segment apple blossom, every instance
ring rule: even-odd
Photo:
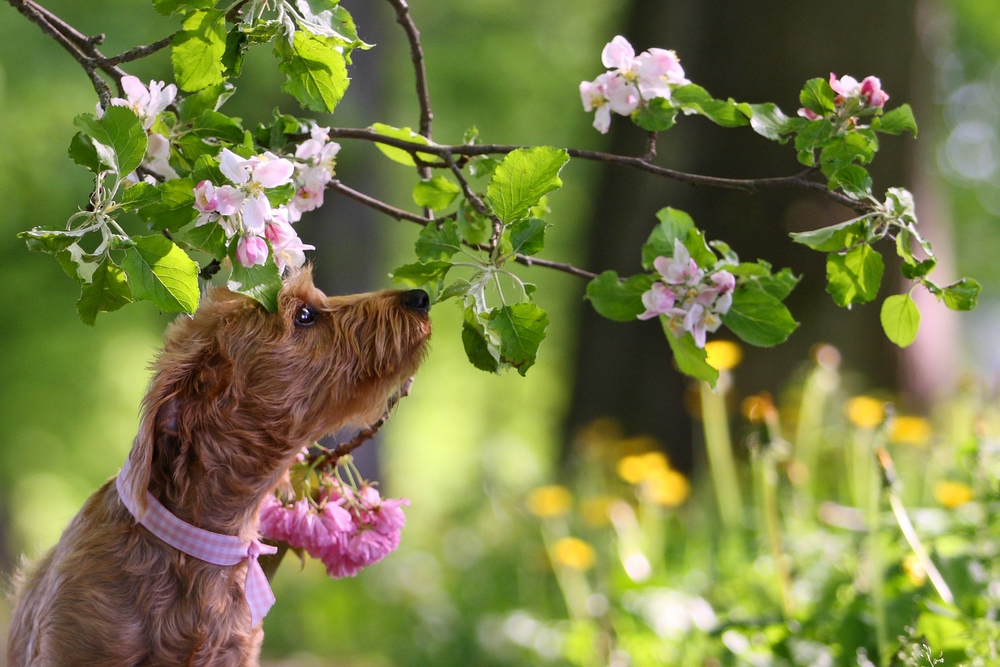
[[[304,212],[310,211],[322,205],[326,186],[333,178],[335,172],[336,158],[341,148],[338,143],[329,141],[328,128],[312,123],[311,138],[304,141],[296,149],[295,157],[301,161],[295,164],[296,170],[294,180],[296,187],[296,193],[293,200],[288,206],[289,220],[296,223]]]
[[[593,126],[603,134],[608,132],[611,120],[611,111],[610,102],[607,97],[607,79],[614,77],[609,72],[598,76],[593,82],[580,82],[579,89],[585,112],[596,111]]]
[[[867,106],[882,108],[885,103],[889,99],[889,95],[882,90],[880,79],[873,76],[868,76],[862,82],[860,91],[863,98],[867,100]]]
[[[638,88],[644,99],[659,97],[670,98],[670,86],[677,86],[689,84],[679,60],[674,51],[656,48],[651,48],[636,59],[638,63]]]
[[[166,85],[161,81],[150,81],[148,89],[136,76],[127,75],[122,77],[121,84],[126,94],[126,99],[116,97],[111,99],[111,104],[115,106],[126,106],[136,113],[142,123],[144,129],[149,130],[159,113],[166,109],[174,101],[177,91],[176,85],[172,84]],[[99,109],[98,118],[103,114],[103,110]]]
[[[179,175],[169,163],[170,151],[170,142],[164,135],[157,133],[149,133],[147,140],[147,146],[146,153],[142,166],[149,171],[166,179],[172,179],[179,178]]]
[[[290,183],[294,168],[291,162],[270,152],[267,152],[245,160],[225,147],[220,153],[220,171],[234,184],[239,187],[242,197],[238,203],[244,230],[258,234],[263,233],[265,225],[272,215],[272,210],[264,189],[277,187]],[[231,187],[224,195],[228,201],[235,204],[238,199]],[[220,215],[233,215],[237,211],[227,213],[220,210]]]
[[[258,264],[262,265],[265,264],[268,256],[268,246],[266,240],[257,236],[247,235],[240,238],[237,244],[236,255],[237,259],[242,266],[249,268]]]
[[[654,260],[654,266],[664,282],[671,285],[694,284],[701,280],[703,273],[699,268],[686,247],[679,239],[674,239],[674,252],[672,257],[659,257]]]
[[[641,297],[643,305],[646,307],[646,311],[637,317],[642,320],[647,320],[662,314],[666,314],[674,307],[675,301],[675,295],[673,291],[662,282],[655,282]]]

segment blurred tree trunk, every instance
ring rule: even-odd
[[[618,168],[605,168],[590,229],[588,268],[614,269],[625,275],[640,271],[639,248],[655,223],[654,212],[668,205],[688,211],[710,239],[726,240],[746,261],[761,258],[806,276],[786,302],[801,325],[786,344],[772,349],[749,348],[736,376],[740,392],[779,391],[816,342],[829,342],[840,348],[847,366],[862,371],[874,387],[895,387],[899,353],[882,335],[879,323],[880,300],[898,288],[898,272],[889,246],[881,247],[886,260],[886,277],[878,300],[849,311],[835,307],[825,289],[825,256],[790,242],[787,232],[818,228],[849,218],[851,212],[817,195],[795,190],[774,190],[752,195],[734,191],[693,187]],[[677,49],[689,78],[717,97],[753,102],[775,101],[788,115],[797,112],[800,86],[809,78],[849,74],[859,79],[870,74],[879,76],[896,105],[909,99],[916,56],[915,0],[837,0],[826,3],[772,0],[736,4],[727,0],[631,0],[623,33],[639,52],[653,46]],[[622,324],[600,318],[586,302],[582,307],[574,392],[568,419],[570,434],[597,417],[616,417],[629,433],[650,433],[662,441],[676,466],[689,470],[692,463],[692,423],[681,401],[688,383],[674,368],[658,322]],[[788,175],[801,170],[792,148],[767,141],[747,128],[731,130],[715,126],[703,118],[681,118],[675,128],[661,135],[658,164],[697,173],[742,178]],[[907,185],[915,152],[910,138],[887,137],[871,169],[877,193],[889,185]],[[610,149],[616,153],[640,155],[645,151],[645,133],[623,118],[614,117]]]

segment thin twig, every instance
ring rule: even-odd
[[[388,0],[395,10],[397,21],[405,31],[409,42],[415,77],[416,91],[420,109],[419,133],[428,139],[432,139],[432,127],[433,113],[431,108],[423,50],[421,45],[419,32],[409,13],[409,8],[406,0]]]
[[[652,161],[656,157],[657,151],[657,145],[658,133],[655,131],[649,131],[647,138],[647,148],[645,153],[642,157],[642,159],[648,162]]]
[[[576,276],[590,280],[596,278],[598,274],[582,269],[576,267],[570,264],[552,261],[524,255],[520,254],[515,254],[515,261],[526,266],[540,266],[564,272]]]
[[[136,47],[113,57],[109,57],[96,61],[98,66],[111,66],[144,58],[165,48],[171,44],[176,33],[148,45]]]
[[[335,465],[338,459],[348,454],[375,436],[390,417],[392,411],[401,399],[409,395],[414,380],[411,376],[388,401],[384,414],[376,421],[363,429],[350,440],[340,444],[333,448],[320,447],[318,452],[307,457],[307,462],[315,469],[321,469],[331,465]]]

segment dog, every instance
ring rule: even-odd
[[[139,524],[122,500],[131,496],[141,513],[147,509],[147,491],[179,520],[212,532],[252,542],[257,539],[259,505],[277,485],[304,446],[344,426],[368,424],[384,414],[389,397],[418,369],[430,338],[429,299],[423,290],[387,291],[344,297],[327,297],[314,286],[309,266],[285,280],[273,315],[252,299],[220,287],[209,288],[194,316],[181,315],[168,328],[143,405],[139,431],[129,456],[120,496],[114,477],[90,497],[53,549],[29,572],[22,572],[15,582],[15,606],[8,642],[8,667],[97,667],[182,666],[243,667],[257,665],[263,624],[253,622],[245,588],[250,560],[227,566],[215,565],[180,552]]]

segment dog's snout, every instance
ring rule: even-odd
[[[428,313],[430,306],[430,298],[427,292],[421,289],[408,290],[401,294],[401,301],[404,307],[423,313]]]

